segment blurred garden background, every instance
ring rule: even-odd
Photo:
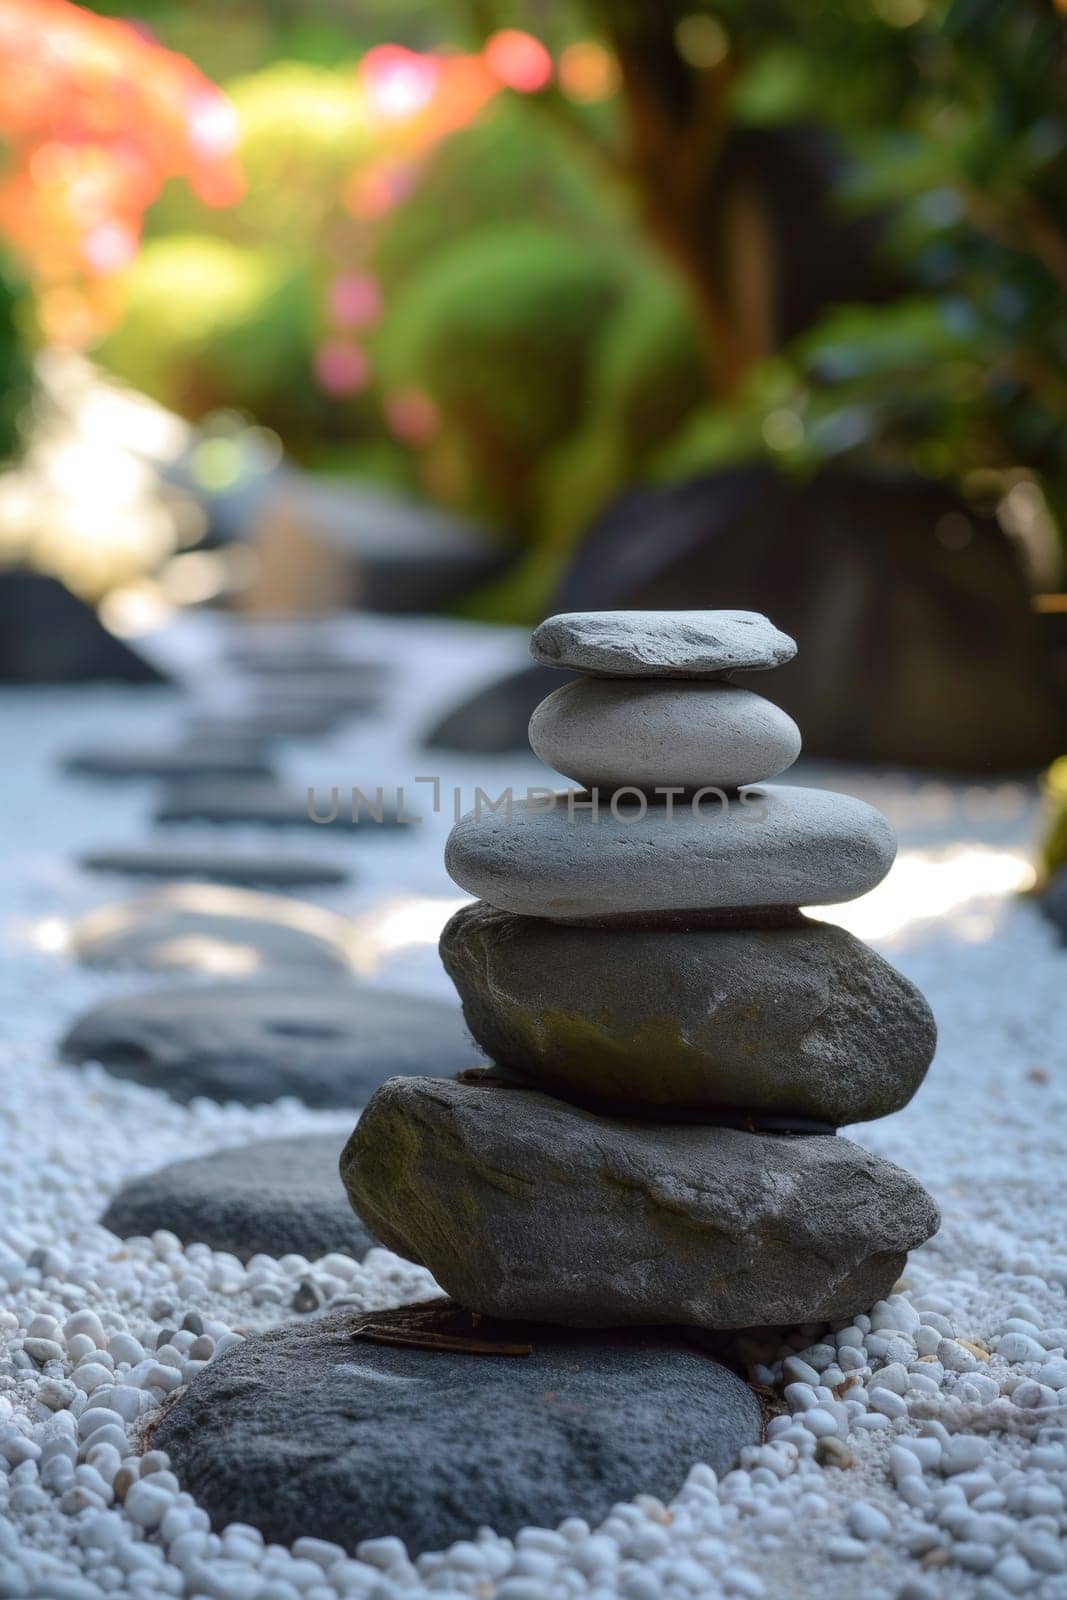
[[[476,618],[527,623],[562,605],[750,604],[801,636],[809,664],[788,700],[820,752],[971,769],[1042,764],[1066,744],[1062,532],[1067,516],[1067,7],[1046,0],[729,0],[173,0],[79,6],[64,0],[0,0],[0,523],[0,558],[53,574],[126,634],[187,603],[452,609]],[[833,726],[818,726],[829,680],[839,696]]]

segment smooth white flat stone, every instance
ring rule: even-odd
[[[678,611],[609,611],[558,614],[543,621],[532,634],[530,652],[542,664],[598,675],[630,677],[710,677],[735,671],[767,669],[788,662],[796,653],[796,642],[778,629],[762,614],[739,610],[682,610]]]
[[[853,899],[874,887],[888,872],[897,849],[893,828],[881,813],[860,800],[823,789],[764,785],[724,807],[711,795],[701,801],[698,815],[690,803],[650,806],[642,819],[617,820],[603,803],[597,817],[558,795],[549,807],[516,798],[510,811],[468,813],[454,828],[446,845],[445,865],[456,884],[500,909],[559,921],[656,918],[671,913],[829,904]]]
[[[630,680],[585,677],[569,683],[549,695],[534,711],[529,727],[530,745],[543,762],[585,787],[611,791],[629,784],[650,792],[658,786],[682,786],[693,789],[710,784],[732,789],[773,778],[791,766],[801,751],[801,734],[794,720],[765,697],[727,683],[692,680]]]

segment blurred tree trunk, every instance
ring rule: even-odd
[[[675,0],[587,0],[591,16],[610,41],[619,62],[625,121],[624,166],[635,185],[648,231],[687,281],[694,297],[705,360],[717,396],[732,396],[754,365],[774,351],[776,340],[774,302],[776,273],[772,235],[764,196],[754,184],[728,172],[725,161],[731,130],[732,93],[740,66],[725,34],[720,57],[700,67],[685,61],[678,50],[677,24],[698,8]]]

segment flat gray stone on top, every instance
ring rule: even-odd
[[[758,1403],[740,1378],[675,1335],[659,1331],[586,1334],[551,1328],[522,1329],[534,1349],[524,1358],[412,1348],[352,1339],[359,1317],[341,1312],[254,1335],[207,1366],[167,1411],[152,1434],[153,1446],[167,1451],[180,1481],[220,1529],[234,1520],[256,1526],[268,1542],[288,1544],[301,1535],[322,1538],[352,1551],[363,1539],[395,1534],[413,1555],[474,1537],[483,1524],[508,1537],[527,1525],[553,1527],[568,1515],[582,1515],[594,1528],[616,1504],[644,1491],[670,1501],[697,1461],[727,1472],[743,1446],[758,1443],[762,1425]]]
[[[477,1058],[457,1004],[352,983],[303,983],[280,973],[276,982],[181,985],[111,998],[75,1021],[59,1047],[66,1060],[99,1062],[112,1074],[157,1087],[183,1103],[197,1096],[254,1105],[293,1095],[312,1108],[361,1107],[381,1081],[400,1074],[451,1074],[470,1066]]]
[[[796,653],[796,643],[759,613],[739,610],[683,610],[675,611],[613,611],[562,613],[546,619],[533,631],[530,648],[533,658],[542,664],[597,675],[631,677],[709,677],[740,670],[768,669],[789,661]]]
[[[504,911],[571,922],[645,919],[726,908],[820,905],[850,900],[872,889],[888,872],[895,856],[896,838],[887,818],[865,802],[830,791],[794,786],[762,785],[724,806],[712,795],[692,803],[648,804],[644,815],[614,817],[605,799],[596,813],[559,795],[547,808],[539,799],[516,799],[511,807],[467,813],[451,831],[445,850],[445,869],[459,886]]]
[[[338,784],[338,812],[332,819],[332,785],[314,784],[310,807],[307,788],[300,789],[269,780],[247,781],[220,779],[192,779],[169,786],[155,812],[155,822],[164,823],[200,821],[221,824],[282,827],[312,827],[372,835],[384,827],[398,826],[393,790],[384,790],[381,802],[381,823],[372,812],[378,809],[376,786],[369,784],[361,788],[367,804],[357,802],[357,820],[353,821],[352,784]]]
[[[346,866],[322,860],[278,855],[258,856],[221,851],[199,851],[147,846],[140,848],[119,848],[89,852],[80,858],[80,866],[92,872],[165,879],[188,879],[237,885],[289,888],[339,885],[350,881],[352,874]]]
[[[163,885],[123,901],[102,906],[84,915],[71,930],[72,950],[88,966],[175,971],[196,971],[219,976],[252,976],[265,968],[351,975],[351,923],[339,914],[294,898],[219,884],[191,882]]]
[[[731,789],[773,778],[793,764],[801,750],[801,733],[790,717],[765,697],[727,683],[699,680],[634,680],[584,677],[560,687],[539,704],[529,723],[529,741],[535,753],[548,765],[584,787],[609,791],[631,785],[650,793],[658,786],[682,786],[691,791],[709,784]]]
[[[546,1092],[644,1115],[667,1116],[680,1109],[720,1115],[727,1112],[835,1125],[871,1120],[900,1109],[916,1091],[934,1055],[937,1027],[924,997],[902,974],[845,929],[805,919],[787,927],[691,929],[578,928],[497,910],[476,901],[455,913],[440,937],[440,956],[459,993],[471,1033],[494,1062],[525,1075]]]
[[[468,1309],[489,1315],[591,1327],[670,1323],[720,1329],[848,1319],[891,1291],[911,1250],[932,1235],[940,1222],[936,1204],[909,1173],[840,1137],[759,1134],[725,1127],[607,1118],[524,1088],[408,1077],[387,1082],[371,1097],[343,1153],[340,1171],[353,1204],[376,1236],[391,1249],[428,1268],[442,1289]]]
[[[250,735],[244,741],[207,738],[180,739],[170,744],[132,744],[127,741],[102,742],[68,752],[63,759],[64,769],[73,774],[112,779],[173,779],[212,777],[236,779],[264,779],[272,776],[272,767],[264,757],[261,742]]]
[[[177,1162],[130,1181],[114,1195],[100,1221],[119,1237],[149,1236],[158,1229],[169,1230],[185,1243],[201,1242],[245,1261],[260,1252],[276,1257],[298,1252],[313,1261],[335,1250],[361,1258],[375,1242],[348,1203],[337,1166],[346,1134],[314,1134],[259,1142]]]

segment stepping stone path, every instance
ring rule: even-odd
[[[278,1258],[294,1252],[313,1261],[336,1250],[360,1258],[376,1242],[350,1208],[338,1179],[338,1160],[345,1139],[341,1135],[325,1134],[263,1141],[172,1164],[130,1182],[114,1196],[101,1219],[102,1225],[121,1237],[149,1236],[158,1229],[169,1230],[185,1243],[201,1242],[246,1261],[259,1252]]]
[[[758,1442],[762,1421],[754,1396],[739,1378],[676,1336],[659,1332],[592,1335],[546,1327],[479,1328],[477,1333],[508,1348],[530,1348],[528,1356],[483,1355],[463,1350],[408,1348],[352,1337],[361,1319],[341,1312],[250,1338],[206,1367],[166,1413],[152,1434],[151,1447],[167,1451],[181,1482],[209,1512],[217,1529],[233,1521],[254,1525],[270,1542],[287,1543],[302,1535],[329,1540],[352,1552],[360,1540],[388,1533],[403,1538],[411,1555],[471,1537],[481,1523],[508,1537],[527,1525],[552,1527],[568,1515],[584,1516],[594,1528],[615,1503],[641,1490],[670,1500],[698,1459],[725,1472],[743,1446]]]
[[[392,795],[384,794],[382,822],[361,808],[357,822],[352,822],[351,785],[340,789],[338,815],[331,821],[316,820],[309,812],[308,790],[296,790],[272,781],[237,781],[230,779],[194,780],[174,785],[166,792],[155,813],[156,823],[195,822],[252,826],[328,828],[372,833],[381,828],[398,826]],[[332,806],[329,787],[320,787],[313,795],[314,814],[321,819],[328,817]],[[369,805],[376,805],[376,788],[372,784],[362,789]]]
[[[359,1107],[384,1080],[397,1075],[451,1074],[469,1065],[473,1050],[458,1006],[418,996],[346,983],[297,984],[287,978],[284,982],[182,985],[109,999],[78,1019],[59,1046],[66,1060],[98,1062],[114,1075],[160,1088],[181,1103],[198,1096],[253,1105],[293,1096],[314,1109]],[[343,1199],[335,1160],[330,1170],[339,1198]]]
[[[796,647],[766,620],[749,612],[596,613],[552,618],[534,633],[534,657],[597,676],[560,689],[533,715],[539,755],[580,783],[607,767],[629,790],[627,811],[606,791],[464,817],[450,835],[445,864],[460,886],[482,897],[446,929],[441,948],[474,1035],[501,1069],[461,1083],[391,1082],[374,1094],[341,1159],[352,1204],[388,1246],[427,1267],[447,1293],[474,1313],[579,1326],[678,1323],[726,1328],[845,1318],[890,1293],[908,1254],[938,1228],[937,1206],[908,1173],[828,1133],[804,1135],[711,1125],[766,1116],[837,1124],[897,1108],[915,1091],[933,1055],[934,1024],[921,995],[862,945],[800,917],[799,905],[847,900],[875,886],[892,864],[896,840],[882,814],[847,796],[762,782],[796,745],[789,728],[748,690],[724,694],[724,674],[786,662]],[[597,743],[588,725],[611,678],[611,745]],[[568,1102],[588,1097],[608,1102],[627,1119],[614,1121]],[[699,792],[712,786],[725,792],[708,807]],[[685,683],[684,714],[671,680]]]
[[[217,851],[195,851],[161,847],[121,848],[94,851],[81,856],[79,865],[92,872],[165,879],[187,879],[237,885],[279,888],[323,887],[340,885],[351,881],[352,874],[346,866],[309,858],[241,855]]]
[[[347,919],[333,912],[285,897],[216,884],[190,883],[163,886],[126,901],[98,908],[76,922],[70,936],[75,953],[87,966],[174,971],[196,971],[232,976],[251,976],[267,968],[349,976],[351,927]]]
[[[192,738],[172,744],[138,746],[127,742],[101,743],[69,752],[63,759],[63,767],[72,774],[111,779],[174,779],[221,776],[233,779],[262,779],[272,777],[272,768],[262,754],[262,742],[251,737],[241,742],[210,738]]]

